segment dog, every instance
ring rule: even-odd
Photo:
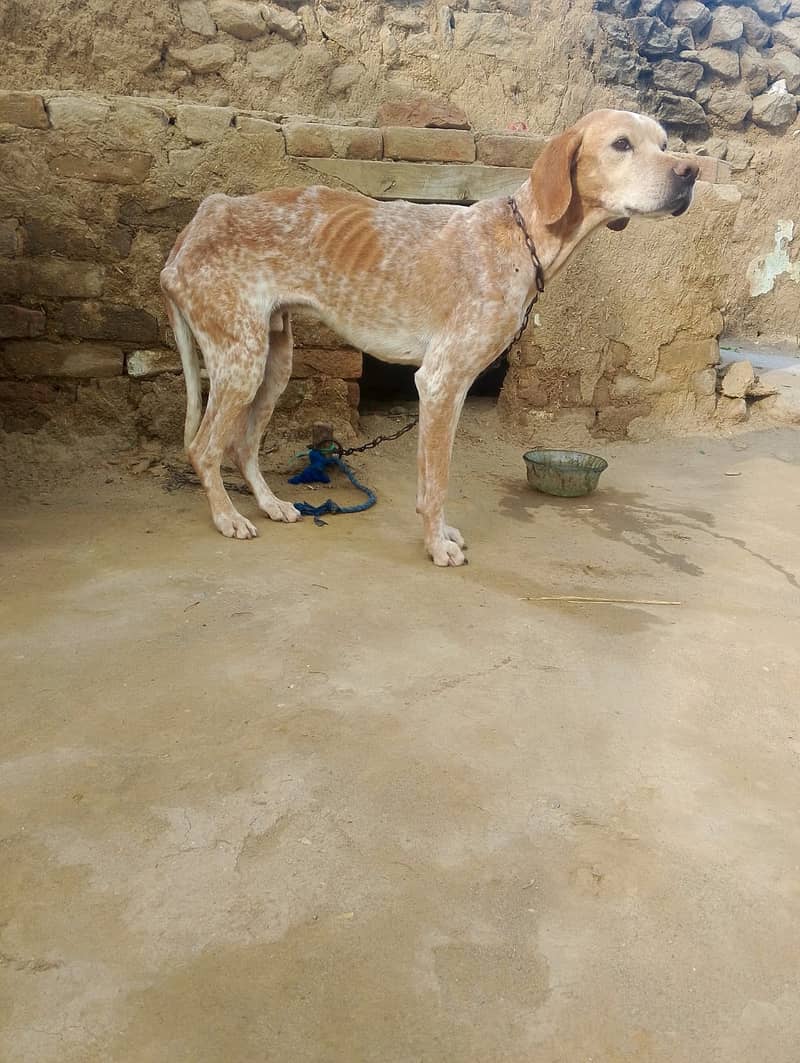
[[[519,333],[540,290],[559,272],[574,249],[599,225],[621,231],[633,216],[681,215],[690,206],[699,166],[689,157],[668,153],[665,130],[650,117],[608,109],[591,112],[545,145],[528,178],[513,196],[484,200],[469,206],[382,202],[348,191],[323,187],[284,189],[238,197],[216,194],[205,199],[176,242],[160,275],[170,322],[182,360],[187,392],[185,446],[208,497],[214,526],[225,536],[248,540],[258,529],[235,509],[222,483],[221,462],[237,464],[259,507],[272,521],[295,522],[299,511],[273,494],[259,468],[259,446],[277,401],[290,379],[292,364],[291,309],[309,308],[351,345],[384,360],[416,366],[419,413],[417,512],[421,515],[426,551],[437,567],[465,564],[463,536],[446,522],[444,508],[455,429],[469,387]],[[193,336],[202,349],[211,391],[202,421],[201,384]]]

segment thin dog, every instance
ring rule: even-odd
[[[239,467],[261,510],[273,521],[295,522],[298,510],[275,496],[259,471],[259,446],[276,403],[290,379],[292,364],[291,309],[309,308],[351,345],[386,361],[418,366],[419,420],[417,511],[422,517],[426,551],[438,567],[465,564],[464,541],[459,531],[446,523],[444,508],[455,429],[470,384],[515,337],[540,289],[555,276],[581,241],[600,225],[622,230],[632,216],[681,215],[690,205],[699,167],[689,158],[669,153],[664,129],[651,118],[624,111],[595,110],[549,142],[515,196],[483,200],[469,207],[376,201],[356,193],[322,187],[285,189],[239,197],[209,196],[176,241],[160,277],[181,359],[188,393],[184,444],[207,494],[215,527],[225,536],[246,539],[257,536],[256,527],[235,509],[221,479],[221,462],[228,461]],[[201,348],[211,383],[207,408],[202,416],[201,383],[193,336]]]

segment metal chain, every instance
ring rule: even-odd
[[[521,230],[534,267],[536,289],[524,312],[522,324],[510,342],[491,364],[494,365],[507,356],[526,330],[532,309],[540,294],[544,292],[544,272],[535,247],[515,198],[511,196],[508,201],[514,220]],[[359,446],[344,449],[339,442],[333,438],[324,440],[319,443],[317,449],[321,449],[329,445],[342,457],[370,450],[386,442],[395,440],[411,430],[419,423],[418,415],[395,433],[387,435],[379,435],[372,440]]]
[[[374,448],[385,442],[395,440],[411,430],[417,425],[419,417],[414,417],[411,421],[396,432],[388,435],[379,435],[372,440],[359,446],[344,449],[339,442],[333,438],[322,440],[315,448],[321,450],[329,446],[341,457],[363,452]]]
[[[534,267],[536,290],[526,308],[520,328],[506,347],[497,357],[496,362],[507,356],[526,330],[532,309],[540,294],[544,292],[544,271],[540,261],[533,241],[529,233],[523,217],[513,196],[510,196],[508,201],[514,220],[521,230]]]

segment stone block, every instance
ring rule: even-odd
[[[108,151],[98,158],[68,154],[56,156],[50,160],[50,168],[53,173],[61,177],[78,179],[92,182],[124,185],[139,184],[146,179],[153,164],[153,156],[147,153],[130,151]]]
[[[740,15],[740,9],[727,5],[722,5],[713,12],[707,40],[709,45],[722,44],[730,44],[742,38],[744,28],[742,19]]]
[[[713,337],[702,339],[680,335],[669,344],[663,345],[659,350],[658,371],[683,380],[690,380],[696,373],[719,364],[719,345],[717,339]]]
[[[473,135],[466,131],[443,129],[419,129],[407,127],[387,127],[383,131],[384,157],[412,161],[465,162],[474,162],[476,155],[476,149]]]
[[[695,129],[706,129],[708,125],[708,120],[702,106],[695,100],[686,97],[669,94],[663,94],[658,100],[655,112],[655,118],[667,125]]]
[[[722,377],[722,394],[730,398],[743,398],[755,381],[755,374],[751,363],[745,359],[731,364]]]
[[[759,95],[768,85],[768,67],[758,50],[746,44],[740,48],[740,64],[741,76],[752,95]]]
[[[32,309],[11,304],[0,304],[0,338],[31,338],[42,335],[45,329],[46,317],[43,311]]]
[[[241,40],[251,41],[267,33],[267,27],[262,4],[245,0],[211,0],[209,7],[209,12],[218,29],[223,31]]]
[[[611,385],[610,392],[613,401],[625,403],[663,394],[680,389],[680,384],[676,377],[660,369],[652,379],[646,379],[634,373],[623,370],[617,373]]]
[[[739,140],[730,141],[726,153],[726,160],[734,172],[740,172],[746,169],[754,156],[755,150],[752,146],[745,141]]]
[[[798,106],[796,98],[786,90],[786,82],[782,80],[774,84],[766,93],[756,97],[753,101],[752,119],[755,124],[763,128],[779,130],[786,127],[793,123],[798,114]]]
[[[190,148],[170,150],[168,154],[169,166],[172,176],[181,181],[191,176],[200,165],[205,156],[205,150],[199,146]]]
[[[50,97],[47,102],[47,108],[52,128],[69,132],[83,132],[91,130],[106,121],[110,113],[110,106],[105,102],[81,96]]]
[[[163,107],[143,99],[118,97],[113,100],[111,120],[115,132],[127,141],[140,141],[146,146],[155,138],[162,136],[169,129],[170,115]]]
[[[723,121],[732,126],[740,126],[752,111],[752,99],[749,93],[742,88],[730,87],[732,88],[720,88],[712,92],[708,105],[709,111]]]
[[[90,339],[111,339],[128,343],[152,343],[158,339],[158,327],[155,317],[138,307],[93,301],[85,302],[66,302],[61,308],[57,320],[59,331],[68,336]]]
[[[331,329],[308,311],[299,310],[292,312],[292,326],[294,341],[297,348],[303,347],[312,348],[324,348],[337,350],[342,347],[342,339]]]
[[[0,91],[0,124],[7,123],[33,129],[49,129],[49,121],[42,96],[31,92]]]
[[[272,4],[259,4],[266,24],[267,31],[282,37],[286,40],[293,43],[298,42],[303,38],[304,34],[303,24],[296,15]]]
[[[192,218],[196,212],[198,205],[197,199],[182,199],[161,195],[154,197],[140,199],[132,196],[121,198],[119,204],[119,221],[124,225],[148,229],[182,229]]]
[[[228,45],[220,43],[215,43],[192,49],[170,49],[169,54],[170,60],[189,69],[192,73],[199,74],[216,73],[235,59],[235,51]]]
[[[342,379],[357,379],[361,377],[363,369],[363,358],[361,352],[350,348],[329,349],[325,348],[310,348],[296,347],[294,353],[292,377],[303,378],[321,375]]]
[[[21,253],[22,247],[22,229],[17,218],[0,219],[0,257],[13,257]]]
[[[478,161],[488,165],[510,167],[531,168],[546,144],[546,139],[528,136],[501,134],[486,134],[478,137],[476,148]]]
[[[80,344],[61,344],[44,341],[13,341],[5,344],[0,352],[0,376],[17,378],[54,377],[81,378],[92,378],[118,376],[123,373],[123,351],[119,348],[106,345]]]
[[[236,119],[235,128],[239,134],[257,144],[259,152],[264,156],[272,158],[283,157],[286,153],[286,147],[284,133],[281,126],[273,122],[259,118],[239,115]]]
[[[49,256],[0,260],[0,291],[55,298],[73,297],[78,298],[93,298],[102,294],[105,276],[105,267],[94,262],[70,261]]]
[[[729,49],[718,46],[713,46],[699,53],[700,62],[712,73],[727,79],[737,79],[740,75],[740,59],[737,53]]]
[[[787,0],[751,0],[753,6],[760,16],[770,23],[777,22],[782,18],[788,5]]]
[[[282,80],[293,66],[299,55],[299,49],[286,42],[279,42],[259,51],[249,52],[247,60],[247,72],[250,77],[278,82]]]
[[[776,24],[772,28],[772,34],[775,44],[786,48],[800,55],[800,23],[793,19]]]
[[[711,137],[696,149],[698,157],[704,155],[719,159],[725,159],[728,146],[728,142],[724,139],[719,137]]]
[[[383,139],[381,130],[367,127],[333,126],[316,123],[296,123],[284,127],[287,154],[300,157],[337,157],[355,159],[381,159],[383,154]]]
[[[64,257],[79,260],[117,261],[129,255],[132,241],[132,233],[127,227],[101,224],[92,230],[87,223],[75,218],[57,222],[49,214],[46,218],[30,217],[24,225],[24,245],[27,254],[35,256],[55,253]]]
[[[418,96],[410,98],[398,99],[384,101],[378,109],[377,121],[379,126],[408,126],[422,128],[438,128],[469,129],[470,125],[466,113],[460,108],[444,99],[425,96]]]
[[[770,54],[766,64],[769,78],[774,81],[781,80],[785,81],[788,92],[793,93],[800,93],[800,57],[787,49],[776,49]]]
[[[756,12],[746,6],[742,6],[737,9],[743,25],[743,35],[746,42],[757,49],[762,49],[769,45],[772,37],[770,27],[766,25]]]
[[[693,46],[694,43],[690,29],[682,25],[672,30],[658,18],[644,15],[635,17],[625,23],[640,53],[652,59],[673,54],[680,49]]]
[[[166,348],[136,350],[128,354],[126,361],[126,367],[128,375],[137,379],[151,379],[164,373],[172,373],[182,371],[181,359],[177,351]]]
[[[723,423],[730,424],[742,423],[747,419],[748,413],[746,400],[743,398],[733,398],[722,395],[718,400],[716,409],[718,417]]]
[[[647,417],[652,411],[652,405],[648,403],[632,403],[621,406],[611,406],[599,410],[591,429],[592,435],[598,435],[614,439],[620,439],[625,436],[632,421],[638,418]]]
[[[697,0],[679,0],[673,11],[672,20],[675,25],[687,26],[695,34],[701,33],[709,23],[711,19],[711,13],[708,8]]]
[[[691,382],[693,389],[697,395],[704,396],[710,396],[714,395],[716,391],[717,375],[715,368],[713,366],[700,370],[691,376]]]
[[[698,63],[665,59],[655,65],[653,81],[655,87],[666,91],[689,96],[695,91],[703,76],[703,67]]]
[[[231,127],[235,117],[235,109],[228,107],[216,107],[197,104],[186,104],[178,107],[176,121],[177,128],[187,139],[194,143],[201,143],[220,140]]]
[[[178,7],[181,22],[185,29],[205,37],[212,37],[216,34],[217,28],[203,0],[179,0]]]

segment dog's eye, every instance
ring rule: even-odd
[[[627,137],[621,137],[613,142],[612,146],[616,151],[623,152],[628,152],[633,150],[632,144]]]

